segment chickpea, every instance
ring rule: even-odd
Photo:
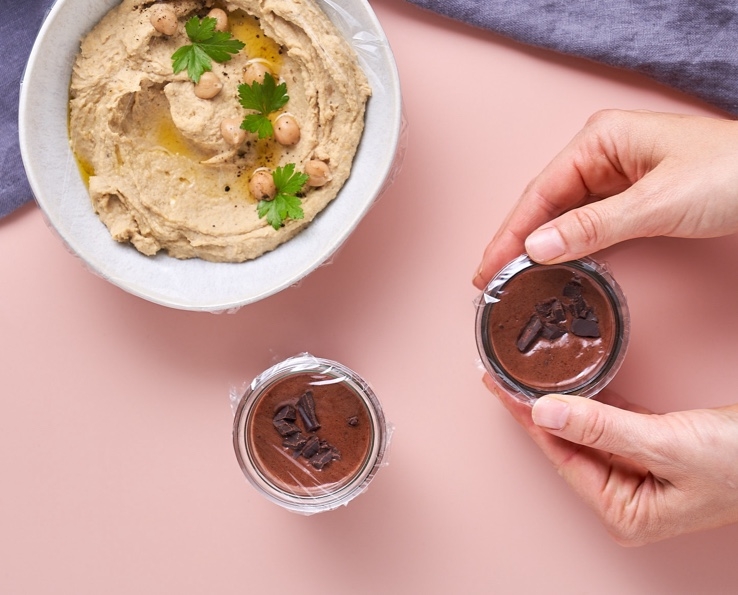
[[[276,194],[276,189],[271,172],[265,169],[257,169],[253,174],[249,182],[249,189],[252,195],[258,200],[272,200]]]
[[[255,82],[263,83],[265,74],[268,73],[274,76],[267,62],[262,59],[252,59],[254,60],[249,60],[243,70],[243,82],[250,86]],[[275,84],[276,82],[276,76],[275,78]]]
[[[218,76],[211,71],[206,71],[201,76],[199,82],[194,85],[194,92],[197,97],[203,99],[212,99],[222,91],[223,85]]]
[[[177,16],[174,10],[171,6],[163,4],[158,4],[151,7],[150,12],[150,22],[154,29],[164,35],[169,36],[173,35],[178,30],[178,21]]]
[[[215,18],[217,22],[215,28],[216,31],[227,31],[229,27],[228,21],[228,17],[227,13],[223,10],[219,8],[214,8],[207,13],[207,17],[211,18]]]
[[[222,121],[220,126],[221,134],[226,143],[232,146],[237,147],[241,145],[246,139],[248,132],[240,127],[241,121],[239,118],[227,118]]]
[[[286,113],[277,117],[274,128],[274,136],[276,141],[283,146],[292,146],[298,143],[300,139],[300,129],[294,117]]]
[[[304,173],[309,176],[307,183],[309,186],[318,187],[325,185],[331,178],[331,174],[329,166],[323,161],[317,159],[313,159],[306,162],[304,166]]]

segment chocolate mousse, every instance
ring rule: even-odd
[[[372,439],[372,426],[367,407],[354,390],[340,382],[321,383],[329,378],[312,374],[295,374],[277,382],[262,394],[252,413],[247,436],[249,450],[253,452],[256,466],[267,480],[284,490],[298,494],[311,495],[333,489],[351,480],[366,462]]]
[[[302,354],[283,361],[259,375],[240,398],[234,420],[233,440],[238,461],[248,480],[267,498],[291,511],[309,514],[331,510],[345,504],[364,491],[382,464],[392,427],[386,423],[380,403],[368,385],[354,372],[338,362]]]
[[[488,368],[508,387],[529,397],[555,392],[565,392],[591,396],[607,382],[621,362],[627,337],[627,322],[623,316],[625,305],[622,293],[612,279],[590,260],[543,266],[523,258],[513,262],[507,272],[491,283],[486,294],[487,298],[478,318],[478,343]]]

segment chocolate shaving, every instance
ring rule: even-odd
[[[288,436],[292,434],[296,433],[300,431],[298,427],[294,424],[288,421],[282,420],[276,420],[272,423],[281,436]]]
[[[552,297],[541,301],[535,304],[535,313],[528,321],[521,331],[517,341],[517,348],[523,354],[532,347],[539,338],[550,341],[556,340],[570,332],[579,337],[596,338],[601,336],[597,317],[593,309],[587,302],[582,294],[583,290],[580,276],[575,276],[572,280],[566,283],[562,290],[563,301],[556,297]],[[572,321],[567,325],[569,317]]]
[[[332,447],[328,448],[320,451],[316,454],[310,457],[310,462],[313,467],[319,470],[326,466],[327,464],[340,457],[340,455],[337,450]]]
[[[566,312],[564,306],[559,299],[554,297],[539,303],[535,305],[536,312],[543,322],[559,323],[566,321]]]
[[[307,390],[298,400],[296,405],[288,404],[281,406],[274,415],[272,422],[277,432],[283,437],[282,446],[291,450],[295,458],[302,456],[307,459],[316,470],[320,470],[333,461],[341,458],[339,450],[327,441],[314,434],[308,436],[302,432],[295,422],[300,418],[308,432],[314,432],[321,427],[317,419],[313,394],[311,390]],[[348,425],[358,425],[358,417],[354,416],[347,419]]]
[[[302,450],[302,456],[309,459],[315,455],[320,449],[320,440],[317,436],[313,435],[308,439]]]
[[[556,323],[565,322],[567,318],[565,309],[562,303],[557,299],[556,300],[552,307],[551,316],[551,320]]]
[[[535,310],[539,317],[546,319],[551,316],[554,305],[558,300],[554,297],[547,300],[540,302],[535,305]]]
[[[274,421],[284,420],[292,422],[296,421],[297,416],[295,407],[289,404],[280,408],[277,412],[274,417]]]
[[[588,337],[595,338],[600,336],[599,326],[597,322],[592,320],[580,318],[577,318],[572,321],[570,329],[573,334],[580,337]]]
[[[567,331],[556,324],[549,323],[545,323],[541,331],[541,336],[545,339],[552,341],[557,339],[567,333],[565,332]]]
[[[297,432],[285,437],[282,443],[284,447],[289,448],[296,451],[300,451],[305,445],[307,441],[307,438],[301,432]]]
[[[562,292],[563,296],[575,300],[581,296],[582,291],[582,287],[581,282],[579,278],[575,277],[565,285]]]
[[[517,341],[517,347],[520,352],[525,352],[530,348],[537,338],[542,328],[542,324],[540,318],[534,314],[530,319],[527,325],[523,329]]]
[[[580,318],[586,318],[591,309],[585,299],[581,295],[572,301],[572,313],[575,317]]]
[[[307,431],[311,432],[315,431],[321,427],[316,415],[314,398],[311,390],[307,390],[298,400],[297,405],[297,409],[303,422],[304,422]]]

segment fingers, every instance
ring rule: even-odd
[[[673,227],[670,218],[656,212],[660,192],[656,189],[650,194],[646,185],[634,186],[619,194],[568,211],[548,222],[531,233],[526,239],[524,244],[526,253],[535,261],[544,264],[551,264],[576,259],[596,252],[623,241],[639,237],[648,237],[662,234]]]
[[[567,441],[552,434],[534,423],[531,416],[531,405],[520,401],[499,387],[489,375],[485,374],[483,378],[484,384],[494,394],[513,417],[522,427],[558,470],[565,462],[571,460],[577,452],[581,449],[580,445]]]
[[[528,186],[487,248],[473,281],[480,290],[512,258],[525,251],[536,262],[551,264],[582,257],[627,239],[660,235],[679,237],[713,237],[738,231],[738,132],[738,123],[728,120],[690,116],[609,110],[595,114],[572,140]]]
[[[569,210],[593,202],[593,196],[610,196],[626,189],[632,183],[627,170],[620,164],[615,156],[617,143],[611,137],[623,128],[600,120],[613,119],[624,116],[594,116],[588,124],[549,164],[528,186],[502,225],[500,230],[487,247],[473,282],[480,290],[504,264],[525,250],[525,240],[533,231]],[[567,249],[566,240],[549,233],[546,245],[539,241],[540,251],[547,250],[562,254]]]
[[[538,399],[533,406],[531,414],[533,423],[538,427],[568,441],[640,462],[651,462],[654,454],[660,450],[658,445],[663,443],[657,416],[652,416],[625,410],[590,399],[569,395],[550,395]]]

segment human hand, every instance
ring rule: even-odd
[[[738,521],[738,405],[713,409],[704,409],[657,415],[627,402],[606,390],[599,396],[610,404],[575,396],[553,395],[539,398],[532,406],[519,401],[498,387],[489,375],[485,375],[484,382],[534,440],[567,483],[597,515],[612,537],[621,545],[632,546],[642,545],[682,534],[718,527]]]
[[[546,264],[575,259],[627,239],[660,235],[697,238],[721,236],[738,231],[738,122],[682,115],[608,110],[595,114],[562,152],[530,183],[486,249],[473,283],[480,289],[510,260],[525,250],[534,261]]]

